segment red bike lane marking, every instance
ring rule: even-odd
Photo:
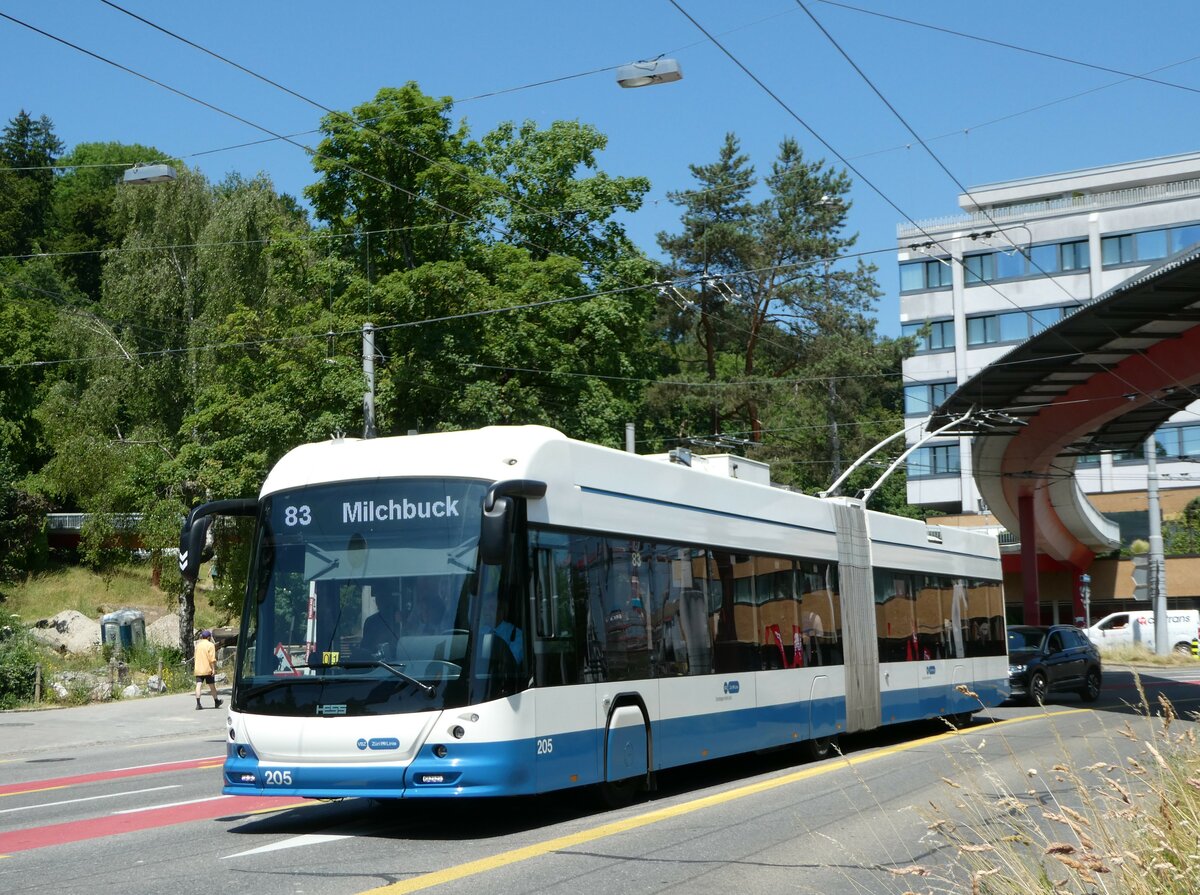
[[[220,767],[224,760],[224,755],[204,758],[132,767],[81,775],[37,781],[0,785],[0,797],[65,788],[76,785],[172,771]]]
[[[133,832],[162,826],[227,817],[232,818],[249,813],[267,810],[283,810],[313,803],[306,800],[290,802],[269,796],[221,796],[201,801],[42,826],[0,834],[0,857],[22,851]]]

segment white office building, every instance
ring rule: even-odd
[[[910,445],[926,433],[917,424],[960,384],[1066,314],[1164,258],[1200,242],[1200,152],[979,186],[959,197],[960,215],[898,226],[901,322],[903,334],[919,337],[918,351],[904,363],[905,417]],[[908,503],[954,513],[986,512],[973,479],[970,437],[932,440],[910,455],[908,470]],[[1195,486],[1200,480],[1200,447],[1199,401],[1158,429],[1160,486]],[[1144,456],[1104,453],[1082,459],[1075,469],[1079,483],[1088,494],[1146,490],[1146,468]]]

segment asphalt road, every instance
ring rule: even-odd
[[[1042,709],[1005,705],[960,733],[931,722],[846,738],[844,757],[804,765],[793,751],[743,757],[661,775],[655,796],[619,811],[605,811],[579,793],[535,799],[433,804],[358,800],[324,803],[219,796],[219,767],[224,751],[224,711],[195,711],[191,696],[174,696],[73,709],[0,714],[0,891],[11,893],[171,893],[252,892],[256,895],[339,895],[364,892],[515,893],[776,893],[781,890],[826,893],[899,892],[924,887],[897,871],[919,864],[938,877],[956,874],[954,858],[928,831],[930,802],[945,804],[959,797],[944,780],[993,789],[998,785],[1042,801],[1071,796],[1052,768],[1058,763],[1122,762],[1142,745],[1118,732],[1128,722],[1142,735],[1149,724],[1129,707],[1140,698],[1131,675],[1109,671],[1100,703],[1088,707],[1069,695]],[[1200,669],[1146,674],[1142,683],[1153,704],[1159,691],[1169,695],[1182,716],[1200,709]]]

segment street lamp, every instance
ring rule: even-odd
[[[682,78],[682,71],[678,61],[671,58],[661,58],[653,60],[644,60],[620,66],[617,70],[617,82],[623,88],[635,88],[677,81]]]
[[[123,176],[123,183],[130,185],[139,185],[173,181],[176,179],[176,173],[171,166],[163,164],[142,165],[138,164],[125,170]]]

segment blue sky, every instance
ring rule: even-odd
[[[678,228],[678,211],[665,194],[692,185],[688,164],[711,162],[726,132],[735,132],[759,170],[765,173],[781,138],[795,135],[808,156],[844,165],[796,119],[801,119],[856,168],[849,225],[880,268],[879,332],[898,333],[895,226],[907,216],[919,220],[956,213],[959,189],[942,165],[966,186],[1200,149],[1200,49],[1200,3],[1100,0],[1016,0],[1003,4],[855,0],[853,6],[1122,71],[1183,85],[1172,87],[990,45],[814,0],[803,3],[940,159],[932,159],[794,0],[675,0],[796,113],[783,109],[668,0],[437,2],[226,0],[171,4],[121,0],[119,5],[334,109],[350,109],[383,87],[415,80],[427,94],[460,99],[452,112],[480,135],[500,121],[578,119],[593,124],[610,139],[600,165],[612,174],[649,176],[653,186],[647,205],[625,221],[632,238],[653,255],[656,232]],[[263,133],[0,18],[0,116],[9,119],[21,108],[49,116],[66,144],[108,139],[153,145],[218,179],[229,171],[270,176],[278,189],[297,195],[315,178],[304,151],[276,142],[194,156],[263,138]],[[0,0],[0,11],[282,134],[316,129],[321,112],[94,0]],[[661,54],[677,57],[686,77],[676,84],[622,91],[609,71],[570,77]],[[564,80],[487,97],[481,95],[555,79]]]

